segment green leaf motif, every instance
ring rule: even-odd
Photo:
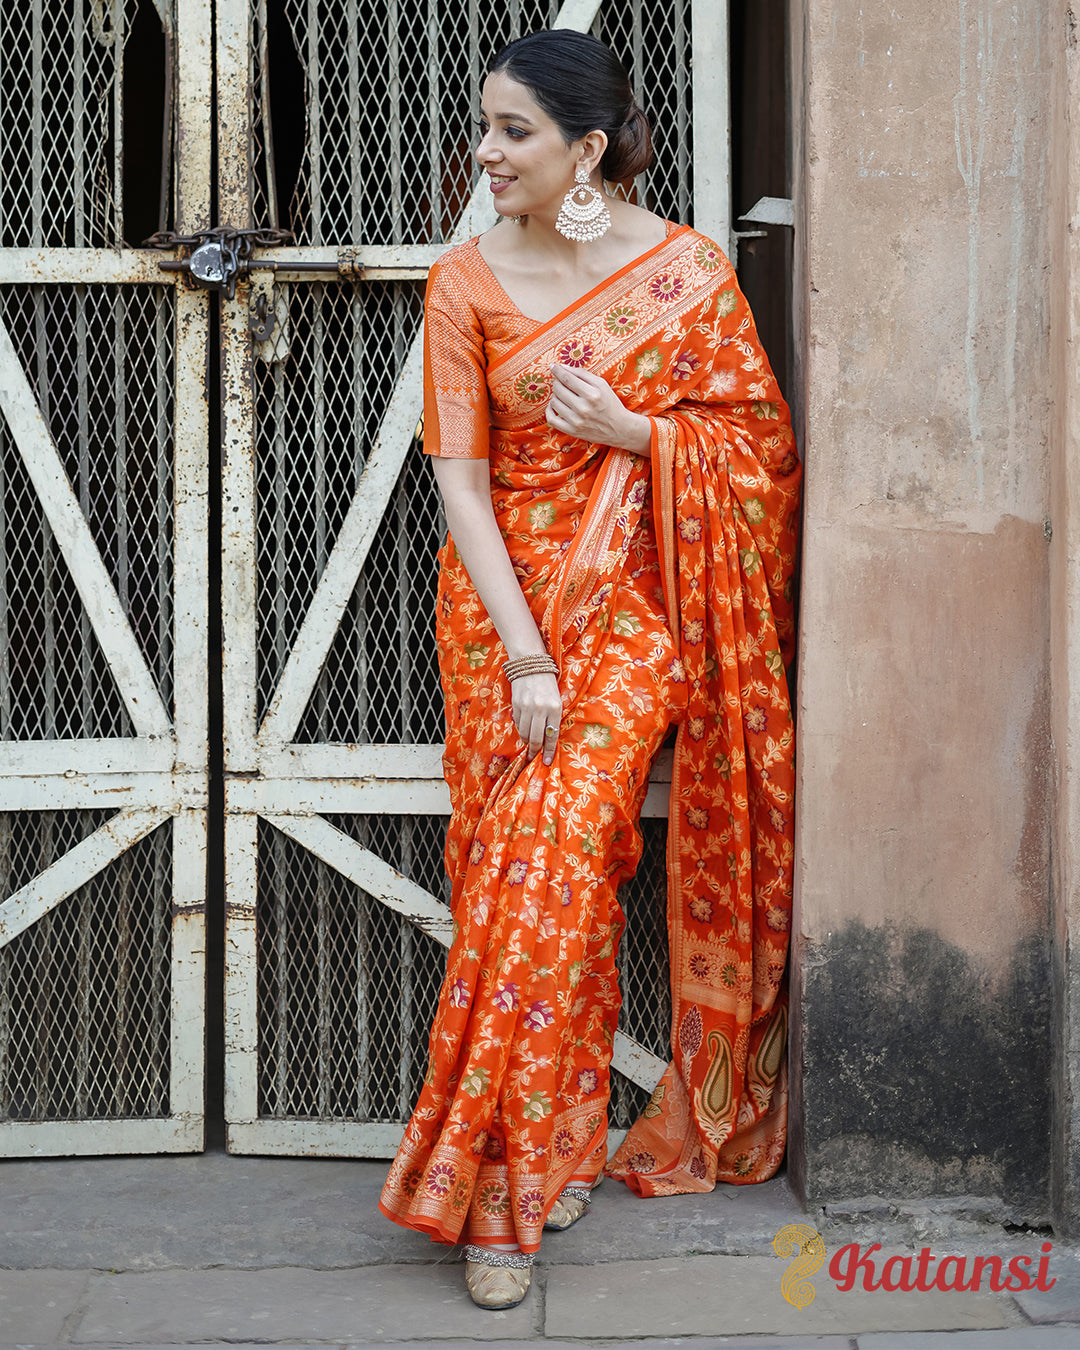
[[[464,650],[469,667],[475,670],[482,666],[488,655],[490,649],[485,645],[475,642],[465,643]]]
[[[537,1091],[531,1094],[523,1110],[525,1117],[536,1122],[540,1121],[552,1111],[551,1099],[544,1093]]]
[[[766,509],[760,498],[754,498],[747,500],[743,506],[743,513],[747,521],[753,524],[761,523],[765,519],[766,513]]]
[[[485,1094],[490,1086],[490,1075],[488,1070],[482,1067],[477,1067],[467,1072],[460,1085],[468,1095],[475,1098]]]
[[[725,317],[729,315],[736,309],[737,303],[736,291],[733,289],[727,289],[719,295],[717,303],[717,312],[720,317]]]
[[[538,503],[530,508],[528,514],[530,522],[534,529],[541,530],[547,529],[555,522],[557,515],[556,508],[550,503]]]
[[[765,653],[766,666],[770,673],[775,676],[780,676],[783,672],[783,662],[781,654],[778,650],[770,650]]]
[[[582,729],[582,738],[586,747],[601,749],[610,745],[612,737],[612,732],[610,727],[604,724],[594,723],[585,723]]]
[[[751,577],[757,572],[761,565],[761,559],[756,549],[739,549],[739,554],[740,562],[744,573],[747,577]]]
[[[627,611],[620,611],[615,613],[613,626],[615,634],[623,636],[630,636],[639,632],[642,626],[641,622]]]

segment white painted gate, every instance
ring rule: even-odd
[[[0,15],[0,577],[0,1155],[198,1150],[203,1144],[206,793],[206,372],[209,296],[160,273],[156,257],[124,246],[123,60],[132,7],[117,0],[31,0]],[[178,142],[187,145],[174,180],[180,225],[207,217],[210,186],[210,0],[162,1],[158,8],[174,45]]]
[[[226,459],[223,488],[226,776],[226,1113],[229,1147],[233,1152],[386,1155],[395,1148],[426,1069],[426,1042],[451,928],[441,857],[448,799],[441,775],[442,709],[432,634],[436,551],[442,531],[436,492],[420,450],[422,278],[441,249],[486,227],[494,217],[470,159],[481,71],[507,39],[551,23],[592,29],[620,51],[646,95],[657,129],[659,165],[637,189],[661,214],[688,220],[694,183],[697,224],[728,241],[726,4],[629,0],[521,0],[503,5],[291,0],[287,32],[269,22],[265,3],[218,0],[218,53],[222,219],[231,224],[286,224],[297,231],[297,244],[255,255],[277,271],[254,270],[222,324]],[[656,783],[647,810],[645,860],[626,897],[629,937],[621,960],[626,1001],[616,1052],[612,1124],[625,1127],[637,1115],[666,1061],[670,1019],[664,937],[663,784]],[[283,61],[302,73],[306,125],[295,184],[283,184],[272,149],[283,111],[272,82]],[[275,315],[274,334],[253,347],[248,323],[261,312]],[[707,143],[692,147],[691,122],[711,129]]]
[[[205,950],[205,914],[208,777],[208,494],[221,490],[226,884],[226,1118],[232,1151],[377,1155],[392,1152],[419,1087],[450,927],[441,854],[448,801],[440,772],[442,709],[432,637],[434,555],[443,529],[432,479],[417,443],[423,277],[442,248],[487,226],[487,193],[474,197],[471,152],[481,70],[507,39],[552,22],[592,28],[623,55],[656,120],[659,164],[637,190],[658,211],[728,239],[726,2],[619,0],[461,0],[216,0],[152,0],[171,54],[174,227],[183,235],[212,226],[290,226],[295,245],[257,250],[232,299],[220,300],[220,389],[207,385],[215,297],[124,239],[124,54],[137,0],[32,0],[0,11],[0,747],[0,1155],[199,1150],[203,1141]],[[664,928],[663,783],[655,783],[646,811],[644,864],[624,898],[630,920],[621,959],[626,999],[616,1058],[612,1125],[635,1118],[666,1057],[669,1021]],[[224,441],[221,485],[208,482],[208,410],[220,408]],[[211,195],[211,137],[218,135],[217,201]]]

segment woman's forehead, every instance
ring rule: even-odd
[[[536,101],[530,90],[503,71],[497,71],[488,75],[485,80],[482,95],[482,109],[489,119],[528,121],[535,125],[551,120]]]

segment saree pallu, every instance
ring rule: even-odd
[[[502,647],[450,540],[441,555],[437,627],[447,718],[445,771],[454,810],[446,844],[456,930],[432,1034],[427,1078],[382,1195],[382,1212],[441,1241],[517,1241],[525,1252],[538,1249],[543,1221],[565,1184],[594,1182],[605,1162],[608,1076],[619,1001],[615,956],[623,921],[616,894],[641,857],[638,820],[650,766],[670,722],[679,721],[668,842],[674,1061],[609,1169],[643,1194],[708,1189],[717,1179],[758,1180],[776,1170],[784,1145],[785,962],[791,891],[793,740],[784,669],[792,636],[791,580],[799,474],[787,413],[726,258],[702,235],[684,226],[547,324],[520,318],[523,335],[500,346],[485,340],[484,295],[504,297],[472,242],[443,256],[429,280],[425,427],[438,453],[488,454],[496,519],[545,643],[559,664],[564,713],[556,760],[529,759],[512,723]],[[589,367],[608,380],[627,406],[654,419],[651,459],[582,443],[548,428],[544,419],[553,362]]]

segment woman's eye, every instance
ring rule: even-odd
[[[527,134],[524,130],[514,127],[507,127],[507,134],[514,139],[523,139]]]

